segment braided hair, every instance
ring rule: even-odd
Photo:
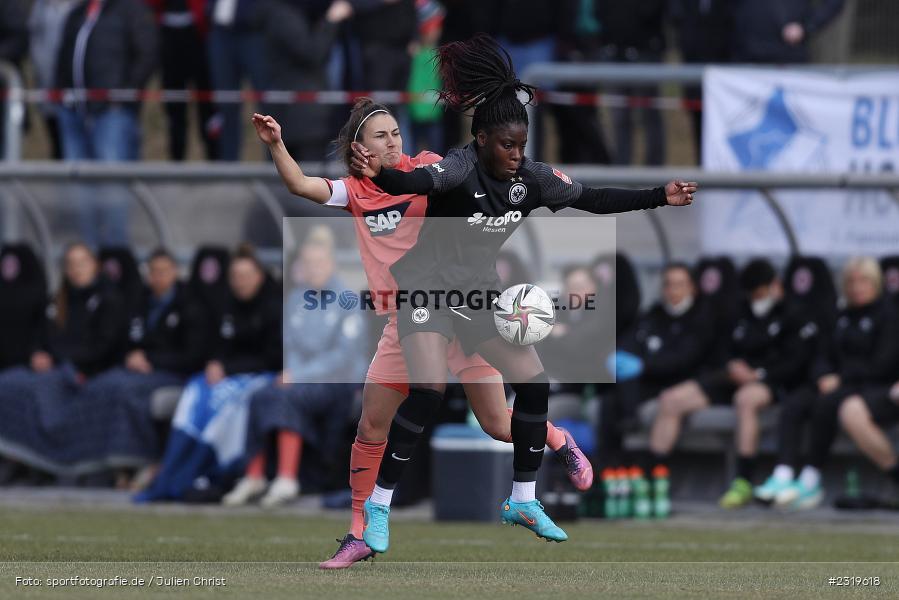
[[[449,106],[463,114],[474,109],[471,133],[475,136],[480,129],[489,132],[498,126],[516,123],[529,124],[525,106],[532,102],[536,91],[535,87],[522,82],[516,77],[509,53],[487,34],[479,34],[466,41],[450,43],[439,47],[437,56],[439,73],[445,87],[438,96]],[[520,91],[528,97],[524,104],[518,97]]]

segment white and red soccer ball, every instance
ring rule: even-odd
[[[532,284],[516,284],[503,291],[494,302],[494,319],[499,334],[507,341],[515,345],[525,346],[534,344],[548,336],[555,322],[555,312],[553,300],[542,288]]]

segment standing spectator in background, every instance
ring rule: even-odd
[[[157,64],[157,33],[152,14],[142,0],[90,0],[79,5],[71,12],[65,26],[57,64],[56,86],[83,94],[87,90],[132,89],[143,90]],[[130,161],[139,159],[141,140],[139,120],[140,101],[89,100],[77,96],[64,98],[57,112],[64,160]],[[128,207],[126,192],[111,183],[95,186],[79,186],[76,192],[82,238],[90,244],[122,246],[127,245]]]
[[[57,64],[57,86],[77,90],[144,89],[157,65],[157,32],[151,13],[141,0],[88,0],[73,10],[66,23]],[[139,102],[122,102],[65,98],[58,112],[64,160],[126,161],[138,159],[140,147]]]
[[[839,406],[848,397],[869,394],[879,395],[894,382],[899,371],[899,342],[895,309],[882,293],[882,273],[876,260],[870,257],[852,258],[844,267],[842,281],[846,306],[839,312],[835,327],[811,371],[814,387],[792,396],[781,412],[777,466],[764,484],[755,490],[755,497],[762,501],[796,509],[814,508],[822,502],[824,494],[821,478],[821,470],[828,458],[838,427]],[[794,478],[794,469],[798,466],[804,424],[811,421],[809,451],[806,463]]]
[[[443,24],[440,43],[445,44],[450,42],[466,40],[480,32],[492,33],[491,27],[492,21],[492,8],[482,0],[440,0],[444,7],[446,14]],[[466,117],[455,111],[444,111],[443,122],[443,140],[446,148],[459,147],[463,143],[467,143],[468,127],[463,127],[462,123]]]
[[[341,294],[346,288],[335,272],[332,232],[324,226],[312,230],[300,250],[293,269],[298,280],[286,299],[286,314],[291,316],[285,326],[285,368],[274,383],[256,393],[251,400],[247,450],[250,461],[244,476],[223,500],[226,505],[243,505],[266,491],[260,502],[265,508],[285,503],[298,496],[300,461],[304,445],[311,444],[327,462],[335,454],[346,427],[354,393],[360,389],[368,362],[364,345],[365,327],[358,306],[346,309],[336,304],[320,305],[319,310],[305,308],[307,292],[321,298],[323,290]],[[270,485],[266,484],[265,440],[273,434],[277,448],[277,475]]]
[[[412,63],[412,47],[418,28],[415,0],[349,0],[353,7],[355,16],[352,26],[360,47],[362,72],[362,86],[370,91],[404,91],[408,89]],[[411,140],[409,113],[404,104],[391,107],[404,137]]]
[[[208,39],[208,55],[210,63],[210,72],[213,88],[217,91],[240,92],[244,80],[249,80],[255,92],[268,89],[268,58],[265,52],[265,41],[261,32],[258,11],[260,0],[210,0],[211,26]],[[219,139],[219,159],[227,161],[240,160],[242,145],[241,103],[221,102],[210,132]]]
[[[53,89],[57,87],[57,63],[65,25],[69,15],[80,0],[34,0],[28,24],[30,37],[30,57],[36,83],[41,89]],[[56,108],[52,103],[42,103],[39,108],[44,120],[51,146],[51,157],[56,160],[63,159],[63,153]]]
[[[28,42],[27,17],[27,2],[23,0],[3,0],[0,4],[0,61],[8,62],[19,68],[21,60],[27,55]],[[0,160],[5,153],[5,120],[0,118]],[[0,97],[0,115],[4,114],[5,109],[2,97]],[[0,87],[0,93],[6,90]]]
[[[511,56],[516,73],[523,74],[530,65],[541,62],[551,62],[555,56],[556,44],[561,25],[559,2],[552,0],[496,0],[493,4],[492,29],[501,45],[508,51]]]
[[[600,2],[598,13],[603,29],[603,59],[610,62],[633,63],[653,63],[662,61],[665,48],[664,30],[665,0],[634,0],[630,2]],[[665,161],[665,135],[664,122],[660,110],[653,108],[641,108],[640,112],[643,121],[645,158],[642,164],[653,166],[663,165]],[[614,163],[620,165],[641,164],[634,158],[634,122],[635,110],[629,107],[611,109],[615,136]],[[629,86],[617,88],[616,92],[630,96],[658,97],[659,91],[655,85],[643,86]]]
[[[192,85],[195,90],[207,91],[211,89],[206,43],[208,28],[207,8],[208,0],[145,0],[153,8],[159,25],[160,47],[160,62],[162,74],[162,88],[168,90],[187,90]],[[188,102],[165,102],[168,125],[169,156],[173,161],[184,161],[186,154],[188,130]],[[217,142],[210,133],[214,112],[213,104],[207,99],[197,100],[197,130],[203,143],[206,160],[217,159]]]
[[[734,0],[669,0],[669,8],[682,60],[686,63],[724,63],[729,61],[731,56],[731,42],[735,25],[733,18]],[[702,129],[702,110],[691,108],[689,112],[693,127],[697,160],[701,165]],[[685,87],[684,96],[688,101],[702,101],[702,85],[690,85]]]
[[[842,10],[845,0],[733,0],[734,22],[740,26],[734,28],[732,39],[732,58],[734,62],[787,64],[809,62],[808,39],[830,24]]]
[[[442,122],[443,108],[437,104],[436,90],[440,90],[441,84],[435,61],[437,46],[441,37],[445,12],[441,4],[433,0],[415,0],[418,19],[418,38],[413,50],[411,73],[408,88],[409,93],[424,95],[421,99],[411,101],[409,108],[412,125],[413,138],[411,146],[415,149],[414,153],[433,148],[444,148]]]
[[[363,84],[367,90],[405,90],[408,84],[411,64],[410,45],[415,38],[418,26],[415,5],[415,0],[349,0],[355,12],[354,29],[361,45],[363,73]]]
[[[611,164],[611,158],[607,149],[597,107],[592,105],[584,106],[552,105],[552,112],[556,119],[560,138],[559,147],[559,160],[566,164]],[[567,0],[562,4],[561,31],[557,44],[556,59],[565,62],[598,62],[600,58],[600,34],[602,25],[597,16],[597,0]],[[596,87],[572,87],[566,86],[563,91],[596,92]]]
[[[327,65],[340,24],[352,14],[352,7],[347,0],[336,0],[329,5],[310,1],[298,2],[294,0],[260,0],[259,15],[261,31],[264,37],[269,74],[269,82],[272,89],[298,91],[320,91],[328,88]],[[284,125],[284,144],[294,158],[301,161],[317,161],[324,160],[330,135],[330,108],[323,104],[305,102],[297,104],[275,104],[270,107],[272,115]]]
[[[555,0],[495,0],[490,3],[492,10],[491,32],[496,36],[497,40],[511,56],[515,71],[520,77],[526,78],[526,69],[533,64],[553,61],[556,56],[556,44],[560,34],[561,18],[560,3]],[[543,137],[542,117],[538,116],[531,125],[535,135],[528,142],[534,150],[534,155],[538,160],[542,157]],[[551,86],[541,86],[546,90]]]

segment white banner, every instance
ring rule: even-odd
[[[844,76],[777,69],[708,68],[704,77],[703,167],[708,170],[729,172],[744,171],[852,173],[896,172],[899,168],[899,72],[884,72]],[[828,192],[816,191],[774,191],[795,231],[801,251],[806,254],[899,254],[899,205],[886,191]],[[715,193],[700,202],[704,253],[785,254],[789,249],[782,229],[758,192]]]

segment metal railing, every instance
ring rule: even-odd
[[[286,212],[284,206],[272,192],[282,186],[274,166],[260,163],[252,164],[193,163],[182,165],[163,163],[131,163],[125,164],[28,162],[13,164],[0,164],[0,202],[18,206],[37,234],[49,272],[55,272],[55,265],[50,263],[58,247],[48,216],[28,186],[39,181],[63,185],[75,183],[108,182],[121,184],[128,189],[143,210],[160,244],[169,245],[173,239],[171,221],[179,217],[166,213],[152,186],[162,183],[191,184],[241,182],[240,194],[246,193],[248,199],[259,203],[279,230]],[[703,191],[756,189],[774,215],[788,242],[791,255],[801,253],[801,248],[795,232],[796,227],[780,204],[776,192],[780,190],[811,189],[838,190],[885,190],[899,204],[899,174],[864,175],[854,174],[790,174],[765,172],[711,173],[696,169],[591,167],[573,165],[560,167],[573,179],[590,186],[653,187],[676,178],[699,181]],[[665,221],[657,211],[640,211],[649,220],[664,261],[673,256]],[[305,172],[337,178],[343,174],[341,165],[334,163],[311,163],[303,165]],[[540,257],[540,248],[532,248],[535,257]],[[528,236],[530,245],[536,243],[534,236]],[[284,239],[284,243],[291,247],[293,240]],[[296,206],[306,207],[300,200]]]

